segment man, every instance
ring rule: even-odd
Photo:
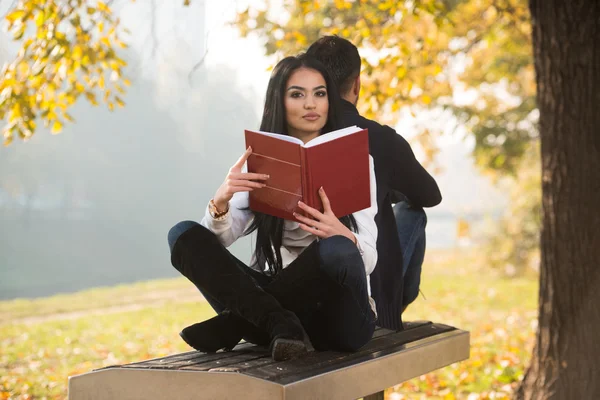
[[[377,248],[378,252],[378,263],[370,277],[371,287],[371,294],[376,303],[378,316],[378,325],[389,329],[402,330],[401,312],[418,296],[421,270],[425,249],[425,234],[426,216],[422,208],[435,206],[441,202],[441,194],[435,181],[416,159],[407,141],[388,126],[383,126],[360,115],[356,109],[361,83],[360,78],[361,60],[357,48],[349,41],[336,36],[324,36],[309,47],[306,53],[318,59],[329,69],[342,98],[345,124],[349,126],[356,125],[362,128],[368,128],[370,152],[374,159],[377,184],[377,194],[378,212],[376,219],[378,230]]]

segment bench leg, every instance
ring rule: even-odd
[[[384,400],[384,391],[382,391],[364,397],[363,400]]]

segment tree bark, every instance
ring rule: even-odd
[[[600,0],[530,0],[535,68],[536,74],[542,161],[543,223],[541,238],[541,254],[538,333],[531,363],[516,397],[520,399],[600,399],[600,132]]]

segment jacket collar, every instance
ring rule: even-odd
[[[342,99],[341,101],[342,105],[342,109],[345,114],[347,113],[352,114],[359,115],[359,113],[356,107],[351,103],[346,100]]]

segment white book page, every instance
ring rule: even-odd
[[[311,140],[305,144],[299,139],[292,136],[282,134],[272,133],[256,130],[248,130],[256,133],[267,136],[293,143],[298,144],[306,148],[315,146],[324,143],[358,132],[362,131],[362,128],[355,126],[345,128],[341,129],[321,135]]]
[[[303,146],[307,148],[315,146],[324,143],[346,136],[362,131],[363,129],[356,126],[349,127],[338,130],[321,135],[305,144]]]
[[[304,143],[299,139],[292,136],[267,132],[255,130],[248,130],[259,134],[260,134],[289,142],[296,143],[294,144],[304,145]]]

